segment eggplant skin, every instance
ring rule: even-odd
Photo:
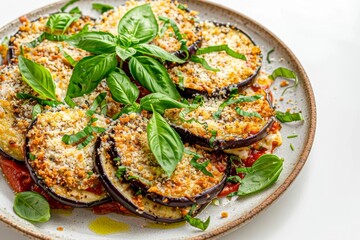
[[[121,204],[131,212],[134,214],[142,217],[156,222],[171,223],[181,222],[185,220],[184,216],[174,218],[161,216],[165,211],[172,212],[177,211],[181,211],[181,208],[177,208],[167,206],[163,206],[159,204],[152,201],[145,196],[143,198],[147,203],[154,204],[154,208],[150,211],[146,211],[142,208],[136,205],[132,199],[135,195],[135,191],[136,191],[130,183],[122,181],[120,184],[124,189],[122,190],[127,191],[129,196],[125,196],[126,193],[120,191],[114,184],[111,180],[113,177],[107,175],[105,168],[103,165],[102,154],[103,154],[100,149],[102,149],[102,140],[101,136],[96,139],[95,148],[94,154],[95,162],[94,170],[99,174],[103,184],[106,189],[113,199]],[[193,212],[192,216],[194,216],[201,212],[210,202],[197,206],[199,207]],[[191,208],[186,208],[185,211]],[[116,181],[120,181],[118,178]]]
[[[0,155],[6,159],[19,163],[25,163],[25,161],[23,160],[18,159],[12,156],[7,153],[2,149],[0,147]]]
[[[187,142],[214,149],[215,150],[223,150],[227,149],[238,148],[248,146],[260,140],[265,137],[268,133],[268,129],[270,129],[275,121],[274,117],[271,117],[266,125],[256,134],[250,136],[246,138],[242,138],[236,139],[230,141],[218,140],[213,141],[213,146],[211,148],[210,139],[194,135],[187,130],[180,127],[176,125],[169,123],[177,132],[180,136],[183,142]]]
[[[71,199],[66,198],[57,194],[48,186],[45,183],[41,178],[39,178],[36,172],[32,167],[30,164],[31,159],[30,158],[30,150],[28,146],[29,140],[31,140],[27,137],[26,136],[25,143],[25,163],[29,171],[31,177],[35,183],[54,199],[61,203],[65,204],[66,205],[78,208],[87,208],[96,206],[105,203],[112,201],[111,200],[110,196],[96,201],[91,202],[87,202],[75,201]],[[29,130],[36,124],[37,120],[35,119],[31,124],[29,127]]]

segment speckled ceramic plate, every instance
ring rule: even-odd
[[[112,214],[106,216],[112,219],[127,223],[130,227],[130,231],[106,235],[97,235],[89,229],[89,223],[98,217],[89,210],[83,209],[76,209],[70,215],[53,212],[51,221],[41,224],[33,224],[21,219],[15,215],[12,209],[14,197],[13,193],[2,176],[0,176],[0,200],[1,204],[0,213],[0,219],[18,230],[32,237],[42,239],[65,239],[69,240],[88,239],[143,239],[207,239],[218,236],[243,225],[271,204],[286,190],[298,174],[305,163],[313,142],[316,124],[316,112],[314,96],[309,80],[302,66],[289,48],[272,33],[256,22],[241,14],[217,5],[202,1],[180,1],[187,4],[191,9],[198,10],[202,19],[216,20],[222,22],[228,22],[236,24],[253,38],[265,54],[272,48],[277,49],[271,56],[276,60],[270,65],[264,60],[263,70],[270,73],[279,66],[286,67],[293,70],[297,73],[300,82],[296,91],[287,91],[286,99],[292,99],[292,102],[282,101],[279,109],[295,108],[302,111],[305,121],[299,124],[283,125],[281,132],[283,137],[296,133],[299,137],[291,139],[283,138],[283,145],[274,153],[285,159],[283,172],[275,185],[261,193],[248,197],[230,201],[226,199],[220,199],[220,206],[210,206],[198,216],[204,219],[210,215],[211,223],[208,229],[204,232],[198,230],[187,225],[181,225],[174,228],[163,229],[151,227],[150,222],[142,218]],[[26,15],[30,19],[35,19],[42,15],[57,11],[67,1],[63,1],[42,8]],[[17,19],[0,29],[0,38],[14,33],[20,24]],[[97,13],[91,9],[92,0],[82,0],[77,4],[85,14],[97,17]],[[114,0],[102,1],[96,0],[96,2],[103,2],[116,6],[126,1],[120,0]],[[229,212],[229,217],[221,218],[220,213],[224,211]],[[274,94],[275,99],[279,98],[281,92],[275,89]],[[290,143],[295,147],[294,152],[289,148]],[[57,227],[62,227],[64,231],[58,231]],[[274,87],[278,86],[279,82],[275,82]]]

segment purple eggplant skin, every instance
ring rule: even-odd
[[[28,146],[29,141],[30,139],[26,137],[25,142],[25,162],[28,169],[30,173],[30,175],[34,182],[39,186],[48,194],[57,201],[66,205],[78,208],[88,208],[96,206],[105,203],[112,201],[110,197],[108,197],[93,202],[87,203],[79,201],[75,201],[58,195],[48,186],[45,183],[41,178],[39,178],[36,172],[32,167],[30,164],[31,159],[30,158],[30,150]],[[37,120],[36,119],[29,125],[29,130],[36,124]]]
[[[248,146],[260,140],[265,137],[268,133],[268,129],[270,129],[275,121],[276,120],[272,117],[264,127],[256,134],[250,136],[246,138],[242,138],[236,139],[229,141],[219,140],[215,140],[212,144],[212,148],[210,143],[210,139],[194,135],[185,129],[182,128],[173,124],[169,123],[177,132],[180,136],[183,142],[188,142],[191,144],[195,144],[206,147],[211,148],[214,150],[221,150],[237,148]]]
[[[174,218],[159,217],[153,212],[146,212],[142,210],[132,201],[128,198],[110,181],[111,177],[106,176],[105,170],[102,164],[100,148],[101,148],[101,136],[96,139],[95,148],[94,154],[95,162],[94,170],[99,174],[103,184],[106,189],[113,199],[121,204],[131,212],[134,214],[153,221],[157,222],[168,223],[173,223],[185,221],[184,217]],[[201,212],[210,202],[210,201],[200,206],[193,212],[193,216]],[[122,182],[122,184],[127,184],[126,188],[131,190],[135,195],[136,189],[132,188],[131,184],[126,182]]]
[[[26,161],[22,160],[15,158],[7,153],[2,149],[0,147],[0,155],[6,159],[19,163],[26,163],[24,162]]]
[[[155,202],[166,206],[175,207],[188,207],[194,204],[200,205],[205,204],[214,199],[222,190],[226,184],[226,180],[229,174],[231,165],[227,155],[221,152],[213,152],[214,156],[213,159],[221,161],[221,158],[226,158],[222,160],[226,162],[226,170],[224,175],[221,181],[216,185],[212,187],[192,198],[180,197],[181,198],[165,196],[152,192],[148,192],[148,187],[141,182],[136,179],[131,179],[129,182],[137,189],[141,190],[144,195],[150,199]],[[110,138],[108,141],[110,146],[112,146],[109,153],[112,158],[117,158],[121,159],[121,157],[116,150],[114,146],[115,146],[114,140]]]

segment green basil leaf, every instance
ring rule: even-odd
[[[261,115],[259,113],[255,112],[249,112],[245,111],[238,107],[236,107],[235,110],[239,115],[246,117],[256,117],[262,119]]]
[[[277,111],[276,113],[276,117],[280,122],[285,123],[297,121],[301,121],[304,120],[301,112],[296,113],[284,112]]]
[[[182,142],[180,137],[174,129],[170,127],[170,126],[162,116],[153,109],[153,115],[149,121],[147,128],[147,134],[148,142],[149,146],[157,161],[162,168],[169,177],[171,176],[177,165],[182,159],[184,150],[184,146]]]
[[[119,166],[115,174],[116,177],[120,179],[121,178],[125,175],[126,171],[127,170],[125,166]]]
[[[71,14],[75,14],[82,15],[82,11],[78,8],[80,7],[76,7],[72,8],[69,12]]]
[[[239,176],[235,175],[236,176],[232,176],[228,177],[226,181],[228,182],[237,183],[241,183],[242,180],[241,179]]]
[[[22,56],[18,56],[18,62],[20,71],[22,78],[33,90],[39,94],[40,98],[45,99],[49,98],[56,101],[55,86],[52,77],[50,73],[46,68],[41,65],[34,62]]]
[[[44,32],[41,34],[36,38],[32,41],[28,43],[24,44],[25,45],[30,48],[34,48],[39,45],[39,44],[45,40],[45,32]],[[21,55],[23,55],[22,53]]]
[[[263,97],[263,95],[257,94],[258,95],[249,96],[245,96],[239,95],[241,96],[236,97],[233,95],[232,95],[221,104],[218,109],[214,114],[213,112],[213,117],[216,121],[217,120],[219,119],[224,108],[227,106],[234,104],[246,102],[253,102]],[[237,92],[237,89],[236,90]]]
[[[224,51],[230,56],[234,58],[240,59],[246,61],[246,59],[245,55],[236,52],[230,48],[229,47],[227,44],[223,44],[225,45],[208,46],[210,47],[201,48],[196,51],[196,55],[200,55],[215,52]]]
[[[66,9],[71,5],[81,0],[71,0],[67,2],[64,6],[60,8],[61,12],[65,12]]]
[[[84,141],[83,141],[79,144],[77,145],[77,149],[80,150],[87,146],[95,137],[92,135],[90,135],[86,137]]]
[[[214,147],[214,143],[216,139],[217,133],[217,131],[215,130],[211,130],[208,132],[210,132],[212,136],[211,137],[209,141],[209,144],[212,149]]]
[[[202,221],[201,219],[192,217],[190,215],[186,215],[185,218],[185,219],[190,225],[199,229],[203,231],[205,231],[208,227],[210,223],[210,216],[208,217],[206,221]]]
[[[255,193],[260,191],[270,186],[275,183],[279,176],[283,168],[283,159],[281,159],[275,155],[271,154],[266,154],[261,156],[258,160],[256,160],[252,167],[247,168],[243,168],[237,169],[237,172],[244,172],[246,173],[245,177],[241,180],[241,184],[237,192],[230,195],[232,196],[236,195],[243,196]]]
[[[291,144],[290,143],[290,148],[293,152],[295,150],[293,145]]]
[[[271,64],[270,56],[271,54],[272,53],[276,50],[274,48],[270,50],[267,54],[267,55],[266,59],[269,64]]]
[[[119,56],[121,60],[125,61],[130,57],[136,54],[137,51],[133,48],[124,48],[120,46],[116,46],[115,50],[117,55]]]
[[[78,62],[79,61],[75,61],[68,53],[64,51],[62,46],[60,45],[58,45],[58,48],[60,52],[63,56],[69,63],[71,66],[75,67]]]
[[[22,99],[32,99],[37,101],[37,103],[43,106],[48,106],[55,107],[61,104],[63,104],[62,102],[46,100],[39,98],[31,94],[23,93],[17,93],[16,96],[17,98]]]
[[[113,98],[115,101],[120,102],[124,104],[133,104],[137,99],[139,95],[139,90],[136,85],[132,83],[124,71],[120,69],[116,69],[116,70],[111,72],[107,78],[107,83]]]
[[[46,222],[51,218],[50,212],[50,208],[49,204],[45,198],[40,194],[36,192],[27,191],[21,192],[16,194],[15,197],[13,209],[16,214],[20,217],[29,221],[34,222]]]
[[[166,29],[169,24],[172,28],[178,41],[183,40],[183,37],[178,26],[177,25],[174,19],[169,18],[161,16],[158,17],[160,21],[164,22],[164,27],[166,24]]]
[[[190,104],[184,104],[186,103],[179,102],[161,93],[152,93],[142,98],[140,101],[141,108],[144,109],[148,111],[152,111],[152,109],[161,114],[163,114],[166,109],[177,108],[188,108]]]
[[[177,72],[178,82],[178,87],[179,89],[183,90],[185,89],[185,85],[184,81],[185,83],[185,78],[182,72],[178,70]]]
[[[188,8],[182,4],[178,4],[178,6],[177,7],[182,10],[187,11],[188,11]]]
[[[129,11],[123,16],[119,22],[118,27],[118,33],[128,40],[130,45],[134,45],[149,42],[155,38],[158,32],[158,24],[150,5],[151,4],[145,4],[134,8]]]
[[[37,104],[33,107],[32,114],[32,119],[34,120],[38,114],[40,114],[42,111],[41,106],[38,104]]]
[[[133,47],[139,52],[150,56],[151,56],[159,58],[163,60],[170,61],[168,62],[184,63],[185,61],[177,57],[173,54],[169,53],[163,49],[159,47],[154,45],[144,44],[140,44]]]
[[[112,35],[111,33],[103,32],[94,32],[90,31],[92,32],[84,32],[73,35],[65,41],[68,43],[76,47],[95,54],[114,53],[117,42],[117,38]]]
[[[171,80],[165,67],[156,60],[146,56],[141,56],[137,57],[131,57],[129,64],[130,71],[135,80],[139,81],[145,88],[152,92],[157,92],[162,93],[174,99],[180,99],[181,97],[176,89],[175,85],[172,80]]]
[[[77,21],[80,17],[78,14],[74,15],[67,13],[56,13],[51,15],[50,14],[48,21],[46,22],[46,26],[50,29],[50,33],[54,33],[56,31],[62,31],[63,34],[70,26],[73,22]]]
[[[111,54],[104,54],[93,56],[86,57],[79,61],[75,67],[72,74],[67,92],[67,94],[70,98],[79,97],[85,94],[91,93],[98,85],[102,79],[103,79],[112,71],[116,68],[117,62],[116,54],[115,53]]]
[[[190,61],[201,64],[205,69],[210,71],[217,72],[221,70],[213,68],[207,63],[207,61],[203,58],[201,58],[197,56],[193,55],[192,57],[191,55]]]
[[[105,92],[103,92],[99,94],[95,99],[90,108],[86,113],[86,115],[90,116],[91,117],[95,112],[97,108],[103,104],[104,101],[106,105],[106,97],[107,93]]]
[[[92,9],[93,9],[101,13],[102,14],[110,10],[114,9],[114,7],[110,5],[106,4],[98,3],[93,3],[92,5]]]
[[[65,103],[72,108],[76,107],[76,103],[68,96],[66,96],[64,100]]]
[[[132,112],[137,113],[141,111],[140,105],[139,104],[135,102],[135,103],[131,104],[133,105],[128,105],[123,108],[122,109],[119,113],[115,114],[112,118],[114,120],[118,119],[118,118],[124,114],[128,114]]]
[[[185,148],[184,153],[191,155],[193,155],[193,158],[191,159],[190,164],[195,168],[199,170],[204,174],[208,176],[213,177],[213,174],[206,169],[206,168],[210,162],[210,160],[208,160],[202,163],[201,164],[196,161],[201,158],[202,158],[202,156],[195,152],[190,151],[186,149]]]
[[[292,71],[288,69],[282,67],[278,67],[280,68],[275,69],[271,75],[269,75],[269,78],[273,80],[274,80],[279,77],[287,78],[288,79],[292,79],[294,80],[294,84],[293,85],[286,88],[284,90],[282,93],[283,96],[287,90],[292,88],[296,88],[298,86],[299,82],[296,74]]]
[[[107,129],[103,128],[94,126],[91,126],[91,120],[88,125],[82,130],[75,134],[69,135],[65,134],[62,138],[62,142],[69,145],[71,144],[82,143],[84,139],[84,141],[87,139],[86,143],[81,146],[82,148],[89,144],[90,143],[92,139],[89,141],[90,138],[87,137],[92,136],[94,136],[91,134],[96,133],[102,133]]]

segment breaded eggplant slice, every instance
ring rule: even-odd
[[[85,110],[77,109],[68,109],[64,107],[59,111],[50,111],[39,114],[30,127],[26,137],[26,164],[34,181],[50,195],[59,202],[75,207],[91,207],[105,202],[110,200],[106,191],[103,187],[100,180],[99,175],[94,172],[93,154],[96,137],[93,138],[88,145],[80,149],[77,144],[65,144],[62,140],[65,134],[70,135],[75,134],[83,130],[89,123],[91,117],[87,116]],[[94,115],[98,120],[92,123],[91,126],[105,128],[107,127],[107,120],[103,117],[99,115]]]
[[[246,61],[232,57],[224,51],[203,54],[197,56],[204,59],[215,71],[205,69],[201,64],[190,61],[182,65],[178,65],[168,70],[172,79],[179,89],[180,94],[184,97],[188,98],[192,97],[196,94],[201,94],[210,97],[225,96],[229,94],[231,88],[238,87],[243,87],[251,83],[258,73],[261,67],[262,57],[260,48],[254,42],[251,38],[237,27],[231,25],[209,22],[202,22],[202,43],[201,48],[205,48],[210,46],[223,45],[227,44],[233,51],[242,54],[246,57]]]
[[[159,20],[159,17],[166,17],[174,20],[178,27],[188,48],[189,54],[194,53],[201,43],[201,35],[200,37],[201,28],[198,22],[197,17],[198,13],[194,11],[179,8],[179,3],[176,1],[166,0],[148,1],[138,1],[130,0],[124,5],[120,6],[114,10],[108,11],[102,15],[96,27],[98,30],[112,33],[117,35],[118,31],[117,27],[120,20],[126,12],[135,7],[148,3],[150,4],[155,16],[158,20],[159,30],[164,26],[164,22]],[[158,36],[150,43],[160,47],[169,52],[175,52],[177,56],[182,57],[182,56],[178,51],[180,50],[181,44],[177,38],[171,26],[169,26],[162,37]]]
[[[185,214],[189,214],[191,207],[172,207],[157,203],[144,196],[129,182],[122,178],[117,177],[118,173],[118,167],[113,162],[113,158],[110,153],[112,147],[106,139],[99,137],[96,143],[96,153],[95,168],[103,181],[103,183],[107,190],[114,200],[118,202],[128,209],[130,212],[147,219],[158,222],[172,223],[184,221]],[[195,211],[192,212],[192,216],[194,216],[202,211],[208,204],[203,204],[196,207]]]
[[[184,142],[188,142],[192,144],[196,144],[218,150],[247,146],[261,139],[267,135],[269,129],[272,125],[274,121],[274,111],[267,97],[267,93],[262,89],[249,87],[240,93],[231,97],[234,99],[245,96],[261,96],[263,97],[255,101],[238,103],[228,105],[221,111],[218,120],[215,116],[219,109],[221,104],[225,102],[227,98],[208,98],[196,109],[188,113],[181,119],[181,113],[185,109],[169,109],[165,111],[164,116],[169,122],[172,127],[178,132]],[[245,113],[250,113],[251,116]]]
[[[115,168],[126,168],[124,178],[130,181],[132,185],[140,189],[143,195],[160,204],[176,207],[187,207],[196,204],[202,204],[207,203],[217,196],[224,186],[227,176],[228,164],[228,156],[218,152],[213,153],[190,146],[185,146],[185,152],[182,159],[178,164],[171,177],[168,177],[156,160],[149,147],[147,137],[147,129],[148,119],[138,114],[134,114],[124,115],[101,137],[103,142],[107,141],[111,148],[110,154]],[[208,161],[207,170],[206,174],[191,164],[192,160],[200,164]],[[198,159],[193,159],[196,154]]]

